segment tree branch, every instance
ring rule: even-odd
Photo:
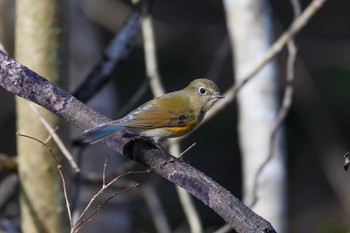
[[[104,143],[118,152],[143,165],[172,182],[182,187],[216,212],[238,232],[246,233],[261,232],[275,232],[270,223],[255,213],[247,207],[229,192],[213,180],[189,165],[178,160],[170,163],[168,162],[175,159],[170,154],[162,150],[152,142],[145,139],[132,139],[125,131],[121,131],[106,139]],[[83,104],[67,92],[59,88],[34,72],[23,66],[3,52],[0,51],[0,86],[12,93],[36,103],[40,105],[78,127],[84,130],[91,128],[97,125],[111,120]]]
[[[81,85],[77,89],[74,93],[74,96],[82,102],[86,102],[107,83],[112,79],[114,72],[116,67],[121,61],[126,59],[131,51],[136,45],[136,41],[143,18],[149,11],[152,3],[149,1],[143,0],[138,3],[129,17],[126,23],[120,32],[116,34],[104,52],[102,60],[97,64],[95,66]]]
[[[228,105],[234,100],[236,96],[238,91],[258,73],[261,69],[263,67],[274,58],[295,35],[305,26],[306,26],[310,19],[314,16],[327,0],[313,0],[308,6],[302,13],[301,15],[294,20],[286,31],[281,35],[264,55],[257,63],[252,70],[251,70],[241,78],[239,82],[231,86],[224,94],[225,98],[214,105],[211,110],[206,116],[203,123],[213,117]]]

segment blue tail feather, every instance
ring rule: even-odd
[[[102,125],[96,126],[95,128],[87,130],[83,132],[84,142],[91,143],[96,143],[100,141],[111,134],[124,128],[123,126],[113,125],[104,124]]]

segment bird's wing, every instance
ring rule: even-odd
[[[143,105],[133,111],[124,117],[120,119],[110,122],[111,124],[129,127],[143,128],[147,128],[151,129],[153,128],[168,127],[179,127],[184,126],[190,124],[195,124],[195,114],[187,112],[180,106],[176,108],[172,107],[171,110],[165,108],[161,106],[162,103],[158,101],[158,104],[153,101],[149,101]]]

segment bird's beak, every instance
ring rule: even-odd
[[[212,98],[220,99],[225,98],[225,96],[219,93],[220,94],[216,94],[212,95]]]

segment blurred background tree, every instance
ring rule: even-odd
[[[349,17],[350,1],[328,1],[295,39],[300,54],[296,66],[295,94],[291,110],[284,125],[286,141],[286,168],[288,172],[287,187],[286,232],[349,232],[350,205],[348,175],[342,170],[343,155],[349,148],[346,143],[350,133],[350,127],[348,123],[350,97],[346,87],[350,84],[348,63]],[[166,91],[179,90],[196,77],[206,77],[215,81],[223,91],[233,83],[235,70],[232,64],[236,61],[229,45],[224,5],[222,1],[181,1],[155,0],[151,12],[154,31],[159,72]],[[96,63],[101,60],[103,51],[115,34],[119,32],[132,9],[130,1],[106,0],[70,0],[69,5],[68,28],[70,32],[66,42],[70,45],[64,48],[62,57],[69,65],[69,91],[74,92]],[[172,232],[188,232],[188,226],[176,195],[173,185],[153,174],[129,177],[127,181],[141,182],[141,188],[114,199],[100,212],[83,232],[156,232],[147,202],[151,204],[149,196],[154,197],[163,211]],[[237,106],[233,104],[183,141],[182,150],[196,142],[196,146],[187,153],[185,159],[236,195],[241,196],[244,177],[241,172],[241,156],[237,130]],[[111,118],[119,118],[119,111],[142,85],[146,77],[141,36],[129,57],[118,66],[111,84],[105,86],[88,104]],[[77,203],[83,206],[97,189],[95,182],[86,182],[85,177],[101,177],[105,155],[114,153],[102,145],[97,144],[86,148],[73,147],[83,173],[78,183],[82,185]],[[16,148],[14,99],[13,95],[0,91],[0,124],[1,134],[0,153],[12,156],[17,154]],[[15,15],[14,0],[0,0],[0,40],[10,55],[14,55],[14,25]],[[293,19],[293,11],[289,1],[272,1],[263,2],[271,9],[271,37],[273,41],[285,30]],[[17,195],[7,182],[6,189],[0,189],[1,226],[9,220],[15,229],[19,229]],[[223,220],[202,204],[195,200],[204,231],[211,232],[223,225]],[[287,49],[275,58],[278,106],[285,87]],[[113,172],[116,166],[122,170],[127,162],[120,156],[110,156],[107,172]],[[153,97],[148,89],[135,105],[140,104]],[[0,174],[3,185],[12,172],[2,168]],[[80,131],[73,129],[70,142],[80,138]],[[301,0],[303,10],[311,1]],[[16,187],[16,182],[12,180],[12,186]],[[76,181],[69,186],[76,187]],[[143,169],[133,165],[133,169]]]

